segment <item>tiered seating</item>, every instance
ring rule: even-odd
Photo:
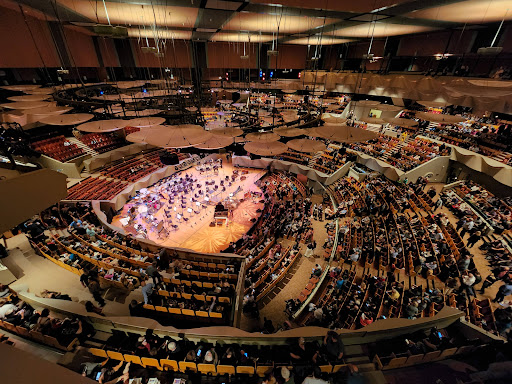
[[[449,154],[450,150],[449,148],[440,149],[440,145],[425,139],[417,138],[407,143],[401,143],[399,139],[381,135],[378,139],[371,141],[366,144],[361,143],[355,144],[351,144],[350,148],[367,154],[385,161],[403,171],[408,171],[436,157]]]
[[[499,234],[512,228],[512,206],[507,200],[496,197],[482,186],[472,182],[466,182],[457,186],[453,189],[460,199],[466,203],[469,204],[470,208],[458,203],[458,199],[454,197],[455,204],[451,203],[453,209],[459,211],[459,217],[469,212],[472,208],[482,216],[494,229]],[[476,215],[473,214],[476,220]]]
[[[311,159],[311,155],[294,151],[290,149],[285,152],[284,153],[277,156],[274,156],[275,159],[287,161],[295,163],[302,165],[308,165]]]
[[[90,348],[89,352],[92,356],[104,359],[111,359],[116,362],[129,362],[133,365],[153,370],[167,371],[179,374],[202,374],[209,378],[216,376],[223,380],[238,378],[246,382],[257,382],[272,372],[285,367],[293,371],[290,359],[291,347],[286,345],[274,345],[270,348],[264,346],[260,349],[258,345],[209,343],[205,340],[197,343],[185,340],[176,342],[180,347],[179,352],[169,355],[163,345],[165,341],[154,336],[150,341],[160,353],[147,357],[139,352],[138,344],[139,334],[118,330],[107,342],[103,348]],[[323,374],[337,373],[347,368],[347,364],[341,361],[335,363],[323,362],[320,368]],[[214,351],[216,359],[210,363],[203,362],[206,351]],[[360,372],[376,369],[373,364],[360,364]],[[232,353],[233,357],[230,363],[222,360],[228,350]],[[195,353],[197,357],[193,360],[185,358],[187,354]]]
[[[442,125],[432,130],[422,132],[423,135],[463,148],[473,151],[492,158],[505,164],[510,164],[512,160],[512,143],[510,139],[510,122],[491,118],[487,118],[488,121],[475,119],[460,124]]]
[[[386,158],[381,157],[385,154],[393,152],[396,146],[400,143],[399,139],[388,136],[381,135],[377,139],[363,143],[354,144],[350,144],[349,147],[354,150],[363,152],[369,155],[386,161]]]
[[[39,141],[32,143],[32,147],[37,151],[42,153],[59,161],[64,162],[84,154],[84,151],[75,144],[70,143],[63,135]]]
[[[359,265],[369,269],[376,268],[389,276],[403,273],[413,277],[419,275],[439,285],[449,277],[462,277],[462,271],[457,267],[462,258],[470,254],[459,234],[443,215],[431,215],[433,203],[430,197],[422,192],[421,188],[411,188],[398,184],[394,184],[384,178],[367,179],[360,183],[351,178],[344,178],[329,187],[339,206],[334,216],[340,218],[336,261],[354,266]],[[379,291],[378,297],[382,305],[371,299],[375,307],[371,318],[406,316],[404,308],[416,300],[420,303],[418,316],[434,316],[445,305],[454,306],[466,312],[469,318],[471,308],[468,303],[463,289],[446,297],[437,289],[432,290],[414,289],[404,291],[403,286],[390,282],[390,287],[395,287],[399,296],[391,302]],[[335,291],[334,284],[337,278],[336,274],[324,283],[328,288],[320,288],[310,301],[325,309],[325,305],[329,306],[329,296]],[[350,313],[351,317],[339,319],[338,327],[354,327],[358,322],[358,313]],[[478,272],[472,259],[467,270],[475,276]],[[299,298],[299,302],[304,302],[309,295],[306,290]],[[360,301],[364,302],[366,291],[359,289]],[[470,319],[479,324],[483,323],[477,321],[478,316],[474,316]],[[307,323],[312,316],[307,317],[301,323]],[[352,297],[356,292],[351,292],[348,297]],[[327,310],[332,313],[332,308]]]
[[[107,177],[133,182],[155,171],[157,167],[141,158],[136,157],[119,163],[114,165],[111,165],[105,169],[101,170],[101,174]]]
[[[110,200],[128,186],[124,181],[116,181],[95,177],[90,177],[83,180],[69,188],[68,189],[68,193],[67,200]]]
[[[387,370],[428,363],[469,354],[474,353],[480,349],[485,348],[486,343],[479,338],[470,340],[455,326],[451,326],[445,329],[433,329],[429,332],[425,332],[407,337],[405,342],[403,337],[379,342],[370,346],[369,354],[374,355],[373,361],[380,370]]]
[[[128,126],[124,128],[126,136],[127,135],[140,131],[140,129],[141,128],[137,127]]]
[[[106,152],[124,145],[125,143],[123,138],[113,133],[91,133],[83,135],[79,140],[89,147],[100,153]]]
[[[9,296],[3,298],[0,307],[4,305],[16,305],[16,312],[20,309],[24,309],[26,317],[25,319],[19,316],[9,316],[9,318],[0,319],[0,328],[4,329],[13,334],[32,341],[66,352],[73,350],[79,342],[79,338],[88,336],[88,332],[84,328],[81,334],[77,336],[78,327],[78,323],[69,323],[65,326],[62,320],[54,319],[53,325],[41,326],[37,321],[38,316],[32,316],[34,309],[28,304],[20,301],[13,291]],[[65,327],[70,329],[76,328],[74,332],[64,334]],[[0,342],[7,342],[7,338],[0,334]],[[13,345],[10,341],[8,344]]]

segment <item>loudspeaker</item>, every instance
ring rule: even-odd
[[[160,161],[165,165],[175,165],[179,164],[179,159],[176,153],[165,153],[161,155],[160,156]]]

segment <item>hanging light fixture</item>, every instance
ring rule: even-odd
[[[501,30],[509,10],[510,9],[507,9],[503,18],[493,39],[491,43],[490,47],[482,47],[477,50],[478,55],[479,54],[486,55],[496,55],[500,53],[503,49],[503,47],[494,47],[494,45]]]

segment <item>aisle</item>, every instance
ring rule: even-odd
[[[482,282],[489,275],[491,269],[488,262],[485,258],[486,254],[478,248],[484,243],[482,241],[478,241],[474,247],[469,249],[473,257],[474,262],[483,279]],[[477,299],[482,300],[486,298],[493,300],[501,284],[502,283],[496,283],[487,289],[483,295],[478,293],[478,292],[483,283],[479,283],[475,291],[477,294]],[[445,213],[448,217],[450,222],[455,226],[458,220],[447,207],[443,206],[442,208],[437,210],[436,213]],[[442,183],[433,183],[426,186],[425,192],[433,185],[438,193],[434,199],[436,202],[442,187],[446,184]],[[468,235],[466,234],[463,240],[466,245],[469,235]],[[500,306],[496,304],[492,304],[494,309]]]
[[[242,317],[241,328],[248,331],[253,331],[257,330],[258,326],[262,326],[264,317],[270,318],[276,328],[288,319],[284,311],[286,306],[286,301],[290,299],[297,299],[300,293],[306,286],[310,278],[312,270],[317,263],[324,267],[326,263],[323,258],[324,250],[322,246],[327,236],[327,232],[325,228],[326,221],[321,222],[313,219],[314,238],[318,244],[315,253],[315,258],[306,258],[304,255],[306,246],[301,244],[301,256],[294,268],[295,272],[288,273],[287,275],[279,285],[281,289],[276,295],[275,291],[271,293],[272,300],[262,308],[260,307],[260,322],[250,321],[244,314]],[[322,195],[313,195],[311,198],[313,204],[322,202]]]

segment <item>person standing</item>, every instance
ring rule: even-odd
[[[434,210],[432,211],[436,212],[435,211],[443,206],[443,201],[441,197],[439,197],[435,204]]]
[[[468,239],[467,244],[468,248],[471,248],[480,240],[481,236],[481,232],[479,231],[474,232],[476,233],[471,234],[469,238]]]
[[[161,275],[158,270],[157,267],[157,263],[158,262],[154,261],[146,268],[146,274],[152,278],[155,286],[158,285],[161,280]]]
[[[500,287],[493,302],[496,303],[502,302],[505,298],[507,296],[512,294],[512,283],[511,281],[507,281],[501,286]]]
[[[310,258],[310,257],[314,257],[314,253],[316,248],[316,241],[314,240],[308,244],[306,248],[305,257]]]
[[[89,290],[93,296],[94,299],[98,302],[101,307],[103,307],[106,305],[105,301],[101,295],[101,291],[99,283],[97,280],[89,280],[88,286]]]
[[[486,277],[480,290],[479,293],[482,294],[485,292],[485,289],[493,285],[496,281],[504,279],[509,273],[510,268],[508,267],[499,267],[492,270],[490,275]]]
[[[153,292],[154,287],[154,283],[148,282],[148,278],[147,277],[141,281],[141,283],[142,289],[141,289],[143,296],[145,305],[146,304],[148,304],[151,300],[151,296]]]
[[[466,233],[471,233],[474,227],[474,222],[472,218],[469,219],[469,220],[465,222],[462,228],[460,235],[462,239],[464,237]]]

